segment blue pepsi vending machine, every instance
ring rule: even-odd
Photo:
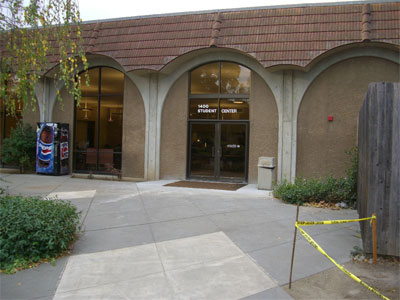
[[[59,175],[64,175],[69,173],[69,124],[59,123],[38,123],[37,130],[36,166],[36,173],[40,174]]]

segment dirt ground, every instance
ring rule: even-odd
[[[345,274],[336,267],[332,267],[331,269],[297,281],[292,284],[292,288],[288,290],[288,285],[284,287],[285,291],[295,299],[383,299],[355,281]],[[398,260],[379,258],[377,265],[373,265],[372,263],[363,261],[350,261],[343,266],[373,288],[391,300],[400,300],[400,295],[399,291],[400,287],[400,265]]]

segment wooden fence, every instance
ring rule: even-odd
[[[382,82],[369,84],[365,100],[359,114],[358,146],[359,150],[358,197],[358,210],[360,217],[368,217],[375,212],[377,216],[377,236],[378,254],[384,255],[399,256],[400,238],[400,164],[400,83]],[[372,252],[372,242],[371,227],[369,222],[360,222],[364,251],[368,253]]]

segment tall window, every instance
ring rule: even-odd
[[[190,81],[190,107],[189,118],[193,120],[202,120],[206,119],[221,120],[249,120],[249,109],[248,100],[250,92],[251,78],[249,69],[238,64],[227,62],[218,62],[200,66],[191,72]]]
[[[75,106],[75,122],[74,167],[75,171],[92,171],[100,173],[107,173],[116,169],[121,170],[122,142],[123,106],[124,74],[116,69],[105,67],[94,68],[89,70],[90,85],[86,87],[84,74],[81,74],[82,90],[82,98],[80,106]]]

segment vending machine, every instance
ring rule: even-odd
[[[36,166],[36,173],[40,174],[59,175],[64,175],[69,173],[69,124],[59,123],[38,123],[37,128]]]

